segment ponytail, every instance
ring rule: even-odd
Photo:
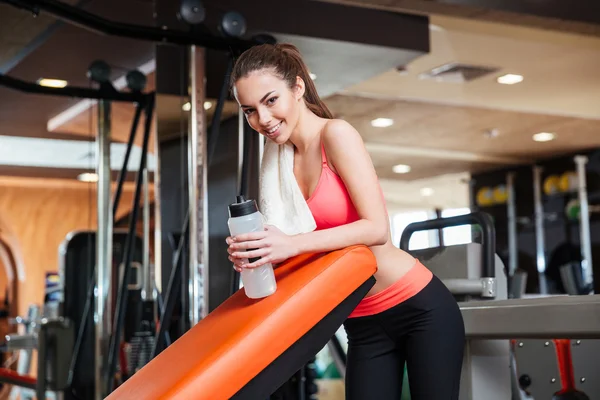
[[[310,110],[318,116],[322,118],[332,119],[334,118],[332,113],[321,99],[307,68],[297,47],[291,44],[262,44],[251,48],[242,54],[235,64],[231,75],[230,82],[231,88],[240,79],[246,76],[252,72],[264,69],[272,69],[274,73],[287,82],[291,89],[296,83],[296,77],[299,76],[305,83],[305,92],[304,97],[305,103]]]
[[[304,98],[309,109],[314,113],[320,117],[323,118],[333,119],[333,115],[326,105],[321,99],[314,83],[298,49],[294,45],[288,44],[277,44],[278,47],[289,57],[293,60],[293,63],[297,65],[299,71],[298,75],[302,78],[305,83],[305,93]]]

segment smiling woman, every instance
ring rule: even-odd
[[[346,379],[346,399],[400,399],[405,361],[407,365],[412,399],[458,399],[464,340],[464,328],[461,314],[455,300],[446,287],[429,270],[413,257],[392,245],[388,214],[374,166],[359,133],[346,121],[335,119],[318,94],[297,47],[287,44],[254,46],[242,54],[235,64],[231,76],[232,90],[251,128],[279,146],[292,144],[294,151],[293,174],[316,223],[316,230],[293,235],[284,234],[277,226],[267,225],[264,231],[227,238],[229,258],[236,269],[255,268],[268,263],[278,264],[299,254],[329,252],[355,245],[368,245],[377,261],[376,283],[344,324],[349,339]]]

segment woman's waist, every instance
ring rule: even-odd
[[[384,275],[384,282],[378,281],[369,293],[362,300],[351,314],[350,317],[356,317],[377,314],[405,301],[417,294],[430,282],[433,276],[432,272],[425,267],[420,261],[413,259],[413,265],[398,278],[393,280],[394,274],[390,274],[387,270],[378,272],[379,276]],[[376,273],[376,279],[379,279]]]
[[[377,282],[369,292],[367,296],[377,293],[389,287],[405,276],[415,265],[417,261],[414,257],[390,244],[389,246],[387,245],[372,247],[370,248],[376,258],[377,266],[377,270],[374,276]]]

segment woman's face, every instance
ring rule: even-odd
[[[252,72],[246,77],[238,80],[234,89],[235,96],[243,111],[250,126],[259,133],[279,144],[287,142],[298,121],[302,97],[304,89],[301,79],[294,88],[290,89],[286,82],[269,71]]]

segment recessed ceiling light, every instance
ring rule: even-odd
[[[393,125],[393,120],[389,118],[377,118],[371,121],[371,125],[374,127],[384,128]]]
[[[98,180],[98,175],[95,173],[83,173],[79,175],[78,175],[77,179],[80,181],[85,182],[97,182]]]
[[[212,102],[208,101],[205,101],[203,105],[203,106],[205,110],[208,110],[213,107],[211,106],[213,105]],[[190,111],[191,109],[191,104],[190,102],[186,102],[182,107],[183,111]]]
[[[533,140],[539,142],[545,142],[553,140],[557,137],[554,133],[546,132],[541,132],[533,135]]]
[[[494,138],[498,137],[499,133],[499,130],[496,128],[492,128],[494,129],[489,129],[485,131],[484,132],[484,136],[487,138]]]
[[[398,164],[398,165],[393,166],[393,172],[400,174],[404,174],[409,172],[411,171],[411,167],[407,165],[402,164]]]
[[[316,80],[317,76],[317,75],[313,73],[309,73],[309,75],[312,80]]]
[[[507,74],[497,78],[497,82],[501,84],[511,85],[514,84],[522,82],[524,78],[520,75],[514,74]]]
[[[40,86],[56,88],[63,88],[67,86],[68,82],[64,80],[56,79],[44,78],[40,78],[37,82]]]
[[[434,191],[432,188],[425,187],[420,190],[420,194],[425,197],[429,197],[429,196],[433,195]]]

